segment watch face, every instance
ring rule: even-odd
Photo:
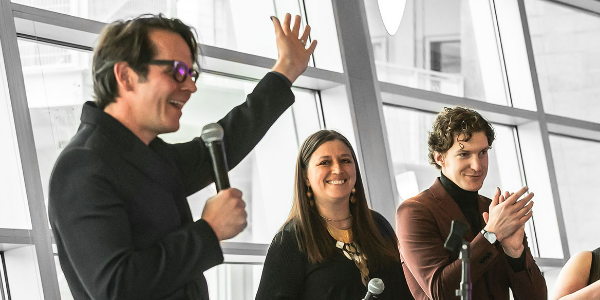
[[[494,244],[497,240],[495,233],[491,232],[485,232],[484,237],[492,244]]]

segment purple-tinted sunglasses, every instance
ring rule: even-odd
[[[176,60],[152,60],[147,63],[153,65],[165,65],[172,66],[172,71],[173,71],[172,75],[175,81],[181,83],[187,79],[187,75],[191,77],[194,83],[196,82],[199,76],[199,71],[195,69],[191,69],[183,62]]]

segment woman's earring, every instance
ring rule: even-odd
[[[355,195],[356,189],[353,187],[351,191],[350,198],[350,202],[352,203],[356,203],[356,199]]]
[[[310,206],[314,206],[315,204],[314,205],[313,195],[309,186],[308,189],[306,193],[307,196],[309,200],[309,204]]]

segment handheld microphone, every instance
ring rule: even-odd
[[[230,187],[227,162],[225,152],[222,142],[224,134],[223,128],[217,123],[212,123],[204,126],[201,133],[201,137],[209,151],[213,167],[215,181],[217,192]]]
[[[383,281],[379,278],[374,278],[369,281],[367,294],[365,296],[362,300],[368,300],[372,299],[374,295],[378,295],[382,293],[385,287]]]

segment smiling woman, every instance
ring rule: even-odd
[[[321,130],[308,137],[301,147],[297,159],[293,208],[287,221],[272,241],[266,258],[262,276],[256,299],[358,299],[366,294],[366,286],[371,278],[381,278],[387,287],[377,299],[412,299],[402,270],[394,231],[388,222],[378,213],[369,209],[355,153],[347,139],[336,131]]]
[[[321,216],[330,218],[335,220],[350,215],[348,202],[356,181],[356,174],[355,163],[348,147],[341,140],[333,140],[324,143],[313,153],[307,167],[307,180],[306,185],[314,192],[314,200]]]

